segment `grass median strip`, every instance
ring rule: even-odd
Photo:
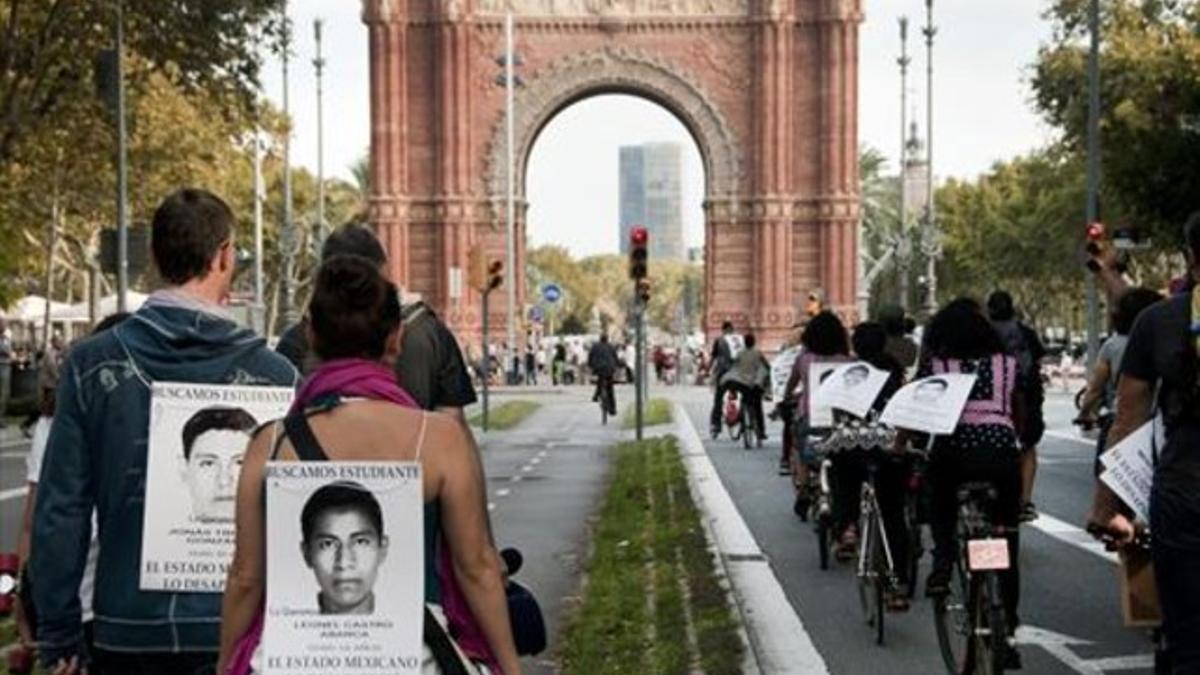
[[[684,675],[699,672],[716,675],[740,673],[743,649],[735,617],[717,577],[701,521],[690,494],[676,438],[670,437],[617,445],[614,450],[614,472],[595,530],[582,598],[566,628],[560,654],[565,675],[591,675],[635,673],[642,675]]]
[[[489,430],[508,430],[515,427],[542,406],[537,402],[521,400],[507,401],[490,409],[488,423]],[[469,418],[470,424],[474,426],[482,426],[482,411]]]
[[[671,404],[667,399],[655,398],[649,400],[646,404],[643,422],[645,426],[654,426],[664,424],[669,424],[672,420],[672,409]],[[636,425],[636,411],[633,404],[626,408],[622,423],[624,429],[634,429]]]

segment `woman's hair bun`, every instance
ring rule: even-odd
[[[400,307],[397,289],[383,275],[374,261],[355,255],[339,255],[328,258],[321,266],[317,274],[313,295],[309,307],[309,316],[314,338],[312,348],[323,361],[338,358],[361,358],[378,359],[384,354],[388,337],[400,324]]]

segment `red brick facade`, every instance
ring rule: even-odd
[[[517,10],[516,50],[525,60],[519,71],[526,85],[516,93],[517,290],[524,289],[524,168],[537,134],[554,115],[572,103],[595,94],[618,92],[639,95],[668,108],[688,127],[700,147],[706,174],[706,330],[713,332],[727,319],[773,345],[794,321],[807,291],[821,287],[836,308],[852,314],[857,283],[856,236],[859,209],[857,146],[857,58],[861,0],[364,0],[364,19],[370,30],[372,106],[372,220],[390,254],[393,277],[408,289],[425,295],[464,336],[478,334],[481,298],[472,290],[458,303],[450,301],[448,267],[466,267],[469,247],[481,241],[495,257],[504,257],[504,94],[492,81],[500,70],[493,59],[504,51],[504,9]],[[497,293],[493,326],[503,326],[503,293]]]

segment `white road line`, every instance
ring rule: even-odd
[[[1106,550],[1103,544],[1097,542],[1094,538],[1081,528],[1043,513],[1038,518],[1028,524],[1040,531],[1062,542],[1093,554],[1115,564],[1119,561],[1116,554]]]
[[[511,494],[511,490],[507,488],[503,488],[496,491],[496,497],[503,497],[507,496]]]
[[[487,506],[488,511],[494,511],[496,506],[494,502],[489,502]]]
[[[521,471],[527,473],[532,471],[534,466],[530,465],[525,465],[521,467]]]
[[[21,487],[0,491],[0,502],[8,501],[12,499],[23,498],[26,494],[29,486],[23,486]]]
[[[1071,441],[1094,448],[1096,444],[1095,440],[1086,438],[1079,436],[1077,432],[1073,430],[1047,430],[1043,435],[1062,440]]]
[[[530,460],[530,464],[533,465],[537,465],[541,463],[541,458],[539,457],[535,457]]]
[[[767,675],[782,673],[804,673],[808,675],[828,675],[828,668],[806,631],[800,618],[787,599],[780,582],[722,482],[704,447],[701,439],[683,406],[676,402],[673,406],[675,425],[682,445],[681,452],[688,471],[689,483],[730,582],[743,622],[758,670]]]

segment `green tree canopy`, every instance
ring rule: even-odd
[[[1180,226],[1190,213],[1200,208],[1200,3],[1195,0],[1106,0],[1102,5],[1101,101],[1102,109],[1101,137],[1103,177],[1102,217],[1111,223],[1127,219],[1145,228],[1164,247],[1180,242]],[[1088,105],[1087,48],[1089,0],[1056,0],[1046,14],[1054,29],[1052,41],[1039,51],[1032,84],[1037,108],[1051,124],[1062,130],[1065,146],[1079,154],[1086,146]],[[1082,202],[1075,220],[1077,230],[1083,226]]]

